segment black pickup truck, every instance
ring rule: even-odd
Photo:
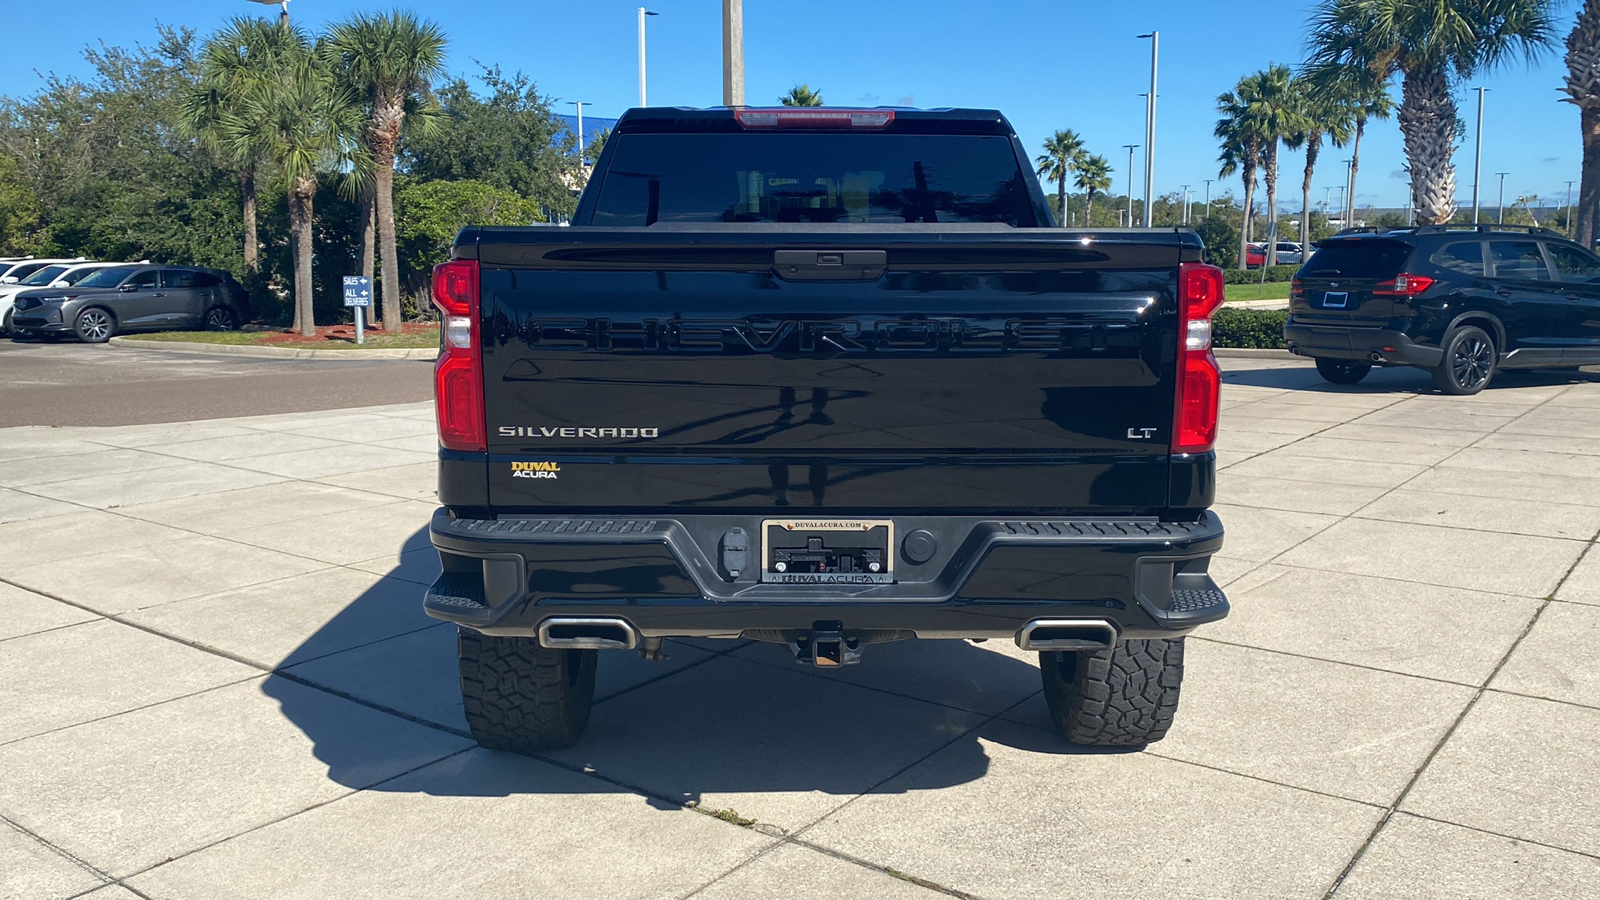
[[[909,639],[1006,639],[1039,654],[1051,715],[1073,743],[1138,746],[1164,737],[1177,706],[1185,634],[1229,611],[1207,568],[1224,535],[1212,504],[1220,376],[1210,348],[1210,316],[1223,299],[1221,271],[1202,263],[1200,240],[1187,229],[1057,229],[1011,125],[995,110],[632,109],[616,124],[568,227],[466,227],[433,279],[434,300],[445,320],[435,383],[440,440],[439,501],[430,529],[443,571],[424,599],[428,614],[458,624],[464,710],[474,737],[485,746],[528,753],[575,743],[589,717],[599,649],[634,650],[653,659],[670,636],[785,642],[800,663],[832,668],[859,662],[873,643]]]

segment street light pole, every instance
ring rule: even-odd
[[[1566,182],[1567,190],[1566,204],[1565,229],[1570,235],[1572,232],[1572,202],[1571,198],[1574,181],[1569,180]]]
[[[1500,178],[1497,218],[1497,224],[1503,224],[1504,212],[1504,186],[1505,178],[1508,172],[1496,173]]]
[[[1123,145],[1129,152],[1128,178],[1127,217],[1128,227],[1132,227],[1133,217],[1133,171],[1134,151],[1141,145],[1135,144]]]
[[[583,116],[583,106],[589,101],[568,101],[568,104],[576,106],[577,128],[577,145],[580,167],[581,169],[584,164],[583,153],[585,148],[584,141]]]
[[[1205,210],[1204,219],[1209,220],[1211,200],[1210,187],[1213,179],[1205,179]]]
[[[638,11],[638,68],[639,90],[639,107],[647,107],[646,78],[646,32],[645,25],[646,17],[660,15],[658,13],[639,6]]]
[[[1141,39],[1148,38],[1152,40],[1151,53],[1150,89],[1147,106],[1146,153],[1144,193],[1144,207],[1142,219],[1143,226],[1147,228],[1152,226],[1153,172],[1157,94],[1157,72],[1159,41],[1159,32],[1154,30],[1146,34],[1137,35]]]
[[[1182,185],[1184,198],[1184,208],[1182,220],[1182,224],[1185,226],[1189,225],[1190,204],[1189,200],[1191,192],[1189,184]]]
[[[1476,145],[1474,164],[1473,197],[1473,224],[1479,224],[1480,214],[1480,193],[1484,111],[1484,95],[1489,89],[1481,87],[1474,88],[1478,94]]]
[[[742,48],[742,0],[723,0],[723,106],[744,106],[744,72]]]
[[[1353,158],[1342,161],[1346,166],[1346,182],[1342,197],[1342,227],[1352,227],[1353,221],[1354,196],[1352,178],[1352,170]]]

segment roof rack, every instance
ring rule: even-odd
[[[1564,237],[1560,232],[1540,226],[1487,224],[1446,224],[1394,227],[1372,226],[1357,226],[1344,228],[1336,232],[1334,236],[1362,234],[1385,234],[1394,233],[1405,234],[1480,233],[1511,232]]]

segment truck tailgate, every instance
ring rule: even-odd
[[[764,510],[788,506],[897,514],[921,509],[1065,513],[1150,512],[1165,506],[1178,340],[1177,275],[1184,238],[1175,232],[1081,233],[1060,229],[925,225],[830,227],[479,229],[475,246],[464,239],[457,252],[479,253],[490,504],[498,509],[668,510],[685,506]]]

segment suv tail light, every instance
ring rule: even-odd
[[[1177,382],[1171,448],[1173,453],[1203,453],[1212,449],[1216,439],[1220,401],[1220,371],[1212,351],[1212,316],[1222,304],[1224,295],[1224,278],[1221,268],[1198,262],[1185,262],[1180,265],[1178,292],[1180,321]]]
[[[1407,273],[1402,273],[1387,281],[1381,282],[1373,287],[1373,296],[1406,297],[1414,297],[1426,292],[1437,280],[1426,276]]]
[[[893,110],[807,109],[782,107],[784,108],[741,108],[734,111],[735,120],[746,130],[765,130],[791,128],[826,129],[884,129],[894,121],[895,114]]]
[[[435,366],[435,395],[439,442],[446,449],[481,452],[486,450],[486,433],[483,406],[484,398],[481,355],[479,351],[479,264],[477,260],[452,260],[434,267],[432,287],[434,303],[442,312],[441,353]]]

